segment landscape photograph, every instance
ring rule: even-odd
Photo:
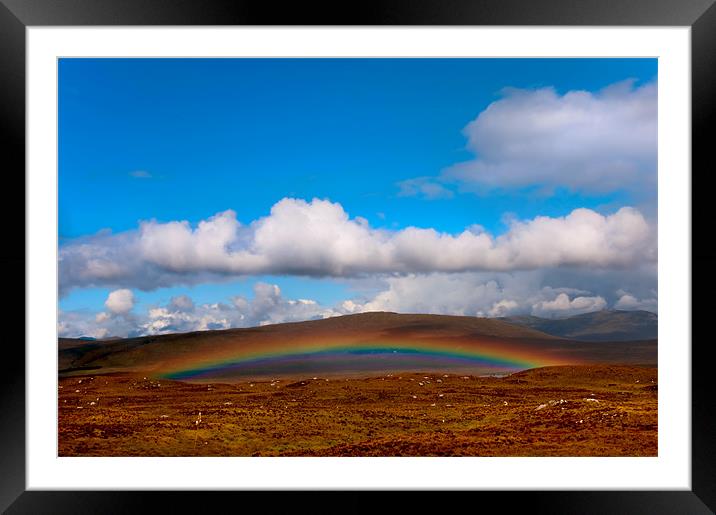
[[[57,348],[57,417],[58,453],[60,457],[283,456],[354,457],[478,456],[491,457],[658,457],[657,59],[321,58],[63,58],[58,60],[58,179]]]

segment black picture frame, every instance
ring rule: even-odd
[[[693,188],[694,178],[702,186],[715,161],[708,129],[716,124],[716,0],[536,0],[435,0],[373,1],[326,4],[297,2],[280,5],[270,1],[217,0],[0,0],[0,98],[5,196],[6,243],[1,258],[8,292],[24,292],[25,246],[25,226],[18,223],[18,205],[11,200],[24,199],[25,181],[25,30],[28,26],[195,25],[524,25],[687,26],[691,28],[692,57],[692,234],[707,234],[696,230],[714,217],[707,211],[709,188]],[[25,305],[14,294],[8,309],[2,345],[5,366],[0,374],[0,508],[8,513],[143,513],[152,509],[195,512],[223,505],[247,508],[256,502],[276,508],[288,495],[280,492],[105,492],[25,491],[25,368],[24,335]],[[712,305],[707,298],[699,302],[692,298],[693,327],[691,347],[692,357],[692,491],[643,491],[455,492],[449,504],[415,491],[400,499],[404,510],[416,505],[426,511],[435,502],[443,508],[456,507],[464,501],[473,506],[489,501],[538,513],[712,513],[716,508],[716,455],[713,389],[709,337],[697,338],[698,328],[704,331]],[[374,492],[349,492],[336,502],[322,492],[293,492],[290,499],[292,512],[310,507],[311,513],[332,512],[367,512],[385,503],[381,494]],[[692,240],[692,275],[698,272],[699,291],[713,291],[716,253],[707,236]]]

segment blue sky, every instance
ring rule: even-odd
[[[464,182],[447,180],[445,170],[477,158],[465,128],[510,88],[533,91],[552,87],[557,97],[578,90],[595,93],[613,84],[632,79],[632,91],[657,80],[657,61],[653,59],[60,59],[59,68],[59,235],[61,248],[102,231],[135,231],[142,220],[199,222],[230,208],[243,225],[267,216],[272,206],[283,198],[326,199],[340,204],[350,218],[363,217],[372,228],[398,231],[413,226],[455,234],[476,223],[495,236],[510,229],[507,220],[565,216],[579,207],[605,214],[644,202],[634,188],[551,187],[545,194],[541,183],[519,184],[477,192]],[[167,302],[171,297],[189,292],[196,303],[223,301],[233,295],[251,296],[256,281],[278,284],[287,298],[310,298],[326,305],[350,297],[356,286],[351,280],[309,277],[298,274],[263,274],[239,276],[166,288],[134,288],[136,310]],[[60,300],[61,310],[101,310],[109,292],[123,284],[72,287]],[[443,194],[431,196],[406,193],[400,182],[435,177]]]

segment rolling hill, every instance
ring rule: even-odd
[[[603,363],[656,364],[656,341],[606,342],[585,342],[573,341],[525,326],[497,319],[435,315],[418,315],[374,312],[310,321],[249,328],[198,332],[101,341],[59,339],[59,371],[61,376],[85,373],[139,372],[156,377],[196,381],[230,381],[248,377],[304,376],[308,374],[353,375],[402,370],[462,371],[485,374],[510,372],[549,365]]]

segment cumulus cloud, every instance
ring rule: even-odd
[[[102,325],[106,319],[99,317],[93,318],[91,314],[83,311],[70,311],[58,310],[58,324],[57,329],[59,337],[90,337],[99,339],[107,337],[109,333],[108,329]]]
[[[551,87],[533,90],[505,89],[502,98],[492,103],[464,128],[469,150],[476,154],[476,159],[455,165],[444,171],[441,179],[460,183],[464,189],[482,191],[495,189],[537,187],[544,189],[568,188],[574,191],[603,193],[623,189],[654,195],[656,191],[657,136],[657,84],[652,82],[635,88],[633,81],[623,81],[597,92],[571,91],[561,95]]]
[[[541,301],[533,305],[532,314],[542,317],[551,318],[558,318],[597,311],[603,310],[607,305],[605,299],[599,296],[591,297],[587,297],[581,296],[570,299],[566,293],[560,293],[554,300],[548,301]]]
[[[132,312],[135,305],[135,300],[133,292],[127,289],[119,289],[109,293],[104,304],[107,310],[95,313],[84,310],[66,311],[60,310],[58,314],[58,336],[63,337],[74,337],[87,336],[100,339],[112,336],[136,336],[144,333],[141,328],[142,317]]]
[[[309,201],[286,198],[274,204],[269,215],[244,225],[239,222],[234,211],[228,210],[200,222],[194,228],[186,221],[159,222],[146,220],[135,230],[114,235],[106,232],[69,243],[59,249],[60,291],[79,286],[124,286],[148,290],[163,286],[195,283],[234,276],[265,274],[352,277],[368,274],[401,274],[443,272],[524,270],[558,266],[625,267],[656,261],[656,233],[638,210],[626,206],[607,216],[581,207],[562,217],[540,216],[530,220],[512,220],[506,233],[495,236],[472,226],[458,234],[443,233],[431,228],[409,227],[399,231],[371,228],[363,217],[350,218],[339,203],[316,199]]]
[[[136,336],[143,333],[140,327],[142,317],[128,313],[124,315],[117,315],[107,312],[94,313],[87,310],[74,310],[68,311],[60,310],[58,314],[58,324],[57,328],[59,337],[79,337],[84,336],[99,339],[115,336]]]
[[[487,313],[489,317],[502,317],[507,316],[516,312],[519,308],[519,304],[517,301],[509,299],[503,299],[493,304],[493,306],[489,309]]]
[[[618,301],[614,304],[615,309],[624,310],[644,310],[654,312],[658,312],[658,302],[655,291],[652,292],[655,296],[647,298],[638,298],[625,290],[618,290],[617,293],[619,297]]]
[[[121,289],[110,292],[105,302],[105,305],[112,314],[119,315],[126,315],[134,306],[134,296],[132,291],[128,289]]]
[[[617,309],[644,309],[657,313],[656,276],[646,272],[595,272],[591,270],[555,277],[547,269],[534,271],[409,274],[404,276],[390,276],[379,279],[347,281],[354,295],[331,306],[325,305],[311,299],[292,299],[284,297],[278,285],[259,282],[254,285],[252,297],[235,296],[224,302],[197,304],[187,295],[175,296],[165,305],[153,305],[144,313],[113,314],[109,312],[94,314],[83,311],[60,312],[60,336],[93,336],[99,338],[110,336],[131,336],[259,326],[269,324],[317,319],[346,314],[373,311],[390,311],[402,313],[425,313],[488,317],[500,317],[521,314],[530,314],[550,318],[561,318],[611,307]],[[609,284],[634,274],[641,275],[639,281],[653,287],[645,289],[654,297],[640,298],[622,289],[609,289]]]
[[[429,200],[445,198],[452,198],[454,193],[438,182],[428,177],[420,177],[405,180],[397,183],[399,189],[398,196],[404,197],[407,196],[419,196]]]
[[[112,336],[130,337],[144,335],[224,329],[240,327],[251,327],[275,323],[325,318],[346,312],[323,306],[313,300],[305,299],[287,299],[282,296],[280,288],[276,285],[259,282],[255,284],[252,298],[237,296],[232,298],[230,303],[217,302],[198,305],[187,295],[173,296],[166,305],[150,306],[145,314],[130,314],[126,311],[118,312],[101,312],[94,315],[85,311],[60,311],[59,316],[58,332],[61,337],[91,336],[97,338]]]
[[[419,275],[413,274],[403,277],[391,277],[386,279],[386,288],[364,302],[354,299],[343,303],[342,308],[350,312],[381,311],[462,315],[467,316],[487,316],[488,312],[507,297],[523,296],[534,287],[531,283],[536,283],[538,279],[534,277],[516,278],[508,274],[481,274],[461,273],[459,274],[435,274]]]
[[[159,334],[210,330],[227,329],[233,327],[240,327],[240,318],[231,306],[223,303],[204,304],[192,312],[183,311],[172,305],[149,308],[146,318],[138,324],[139,334]]]
[[[409,313],[425,313],[488,317],[500,317],[521,314],[532,314],[548,318],[565,317],[581,313],[605,309],[609,303],[605,298],[591,291],[574,288],[568,281],[557,286],[545,285],[545,272],[540,270],[505,273],[474,273],[446,274],[442,273],[386,278],[386,288],[364,300],[354,299],[343,302],[340,307],[341,311],[352,313],[368,311],[389,311]]]
[[[243,322],[251,326],[325,318],[343,313],[334,309],[325,307],[310,299],[286,299],[282,296],[280,288],[276,285],[259,282],[254,287],[254,297],[250,300],[240,296],[234,297],[232,301],[241,314]]]

